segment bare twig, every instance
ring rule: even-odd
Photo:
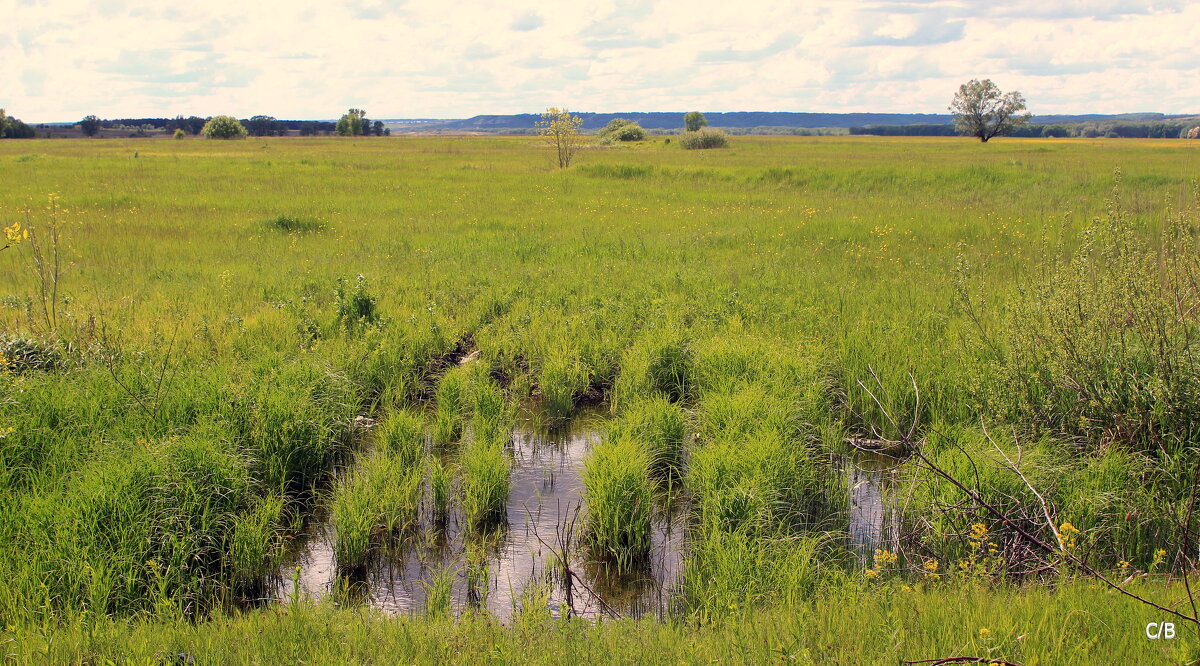
[[[939,666],[943,664],[962,663],[978,663],[993,664],[1001,666],[1020,666],[1022,665],[1004,660],[987,657],[967,656],[956,656],[954,657],[949,657],[918,660],[910,660],[902,662],[904,664],[930,664],[934,666]]]

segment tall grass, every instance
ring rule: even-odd
[[[426,464],[424,421],[419,414],[401,409],[387,413],[373,432],[373,447],[370,453],[360,456],[353,467],[334,489],[331,516],[335,534],[335,553],[338,564],[345,569],[360,569],[367,565],[374,549],[417,524]]]
[[[570,623],[545,621],[520,631],[486,616],[399,618],[376,612],[307,603],[220,618],[211,624],[176,621],[156,623],[103,619],[49,633],[35,627],[16,627],[2,639],[14,662],[76,663],[104,658],[129,663],[154,662],[166,654],[186,654],[198,663],[286,663],[301,659],[310,664],[341,664],[358,662],[479,663],[496,661],[557,664],[568,654],[577,663],[647,662],[798,663],[876,664],[954,656],[978,656],[1018,663],[1090,664],[1103,663],[1187,663],[1198,647],[1194,633],[1181,631],[1171,640],[1147,640],[1143,631],[1154,616],[1114,595],[1075,581],[1052,590],[1010,586],[888,586],[876,593],[850,585],[796,606],[778,604],[757,611],[732,602],[712,622],[659,622],[653,619]],[[1138,591],[1165,605],[1183,594],[1182,584],[1140,583]]]

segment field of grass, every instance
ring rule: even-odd
[[[688,152],[661,141],[585,150],[563,171],[533,137],[370,139],[0,141],[0,221],[17,243],[0,254],[0,624],[16,661],[144,660],[185,651],[204,663],[294,660],[313,635],[329,637],[316,661],[369,660],[389,645],[415,659],[520,660],[526,643],[554,658],[639,658],[646,644],[673,645],[685,661],[714,658],[851,663],[972,654],[1029,663],[1118,663],[1151,649],[1176,664],[1196,660],[1197,631],[1182,621],[1177,639],[1149,643],[1141,627],[1162,619],[1135,601],[1092,586],[1073,557],[1115,577],[1146,571],[1146,594],[1179,602],[1178,578],[1195,574],[1200,365],[1191,348],[1199,327],[1200,143],[1145,140],[1011,140],[736,137],[729,149]],[[507,442],[519,407],[531,405],[553,426],[595,401],[613,414],[611,433],[588,459],[585,496],[604,503],[582,541],[622,563],[643,557],[648,498],[681,488],[689,511],[684,576],[671,622],[564,623],[551,633],[535,612],[503,629],[484,618],[387,620],[353,609],[236,610],[268,586],[289,540],[319,505],[345,526],[339,557],[354,565],[452,503],[486,524],[509,495]],[[902,536],[863,572],[846,550],[847,493],[840,465],[852,438],[904,439],[910,428],[926,459],[964,483],[973,496],[916,462],[901,466]],[[1052,524],[1022,477],[1003,467],[1006,454],[1048,503]],[[1057,548],[1057,556],[1034,552],[1018,528]],[[356,416],[382,419],[365,437]],[[59,234],[57,282],[51,233]]]

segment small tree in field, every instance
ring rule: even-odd
[[[960,86],[949,108],[955,115],[956,127],[961,134],[978,137],[982,143],[996,136],[1008,134],[1031,119],[1031,114],[1024,112],[1026,108],[1024,97],[1017,91],[1002,93],[989,78],[982,81],[972,80]]]
[[[78,124],[83,134],[88,137],[95,137],[99,132],[101,125],[100,119],[94,115],[88,115],[81,120]]]
[[[684,118],[685,131],[692,132],[697,131],[708,125],[706,118],[701,112],[695,111],[685,113]]]
[[[559,168],[569,167],[574,156],[583,143],[583,137],[580,132],[582,125],[582,119],[576,116],[571,115],[568,110],[551,107],[542,115],[542,120],[537,123],[539,132],[556,150]]]
[[[200,134],[209,139],[224,139],[245,138],[248,133],[245,127],[235,118],[231,116],[224,115],[220,116],[215,116],[208,120],[203,127]]]

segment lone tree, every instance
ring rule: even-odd
[[[231,116],[223,115],[210,118],[203,127],[200,134],[209,139],[224,139],[245,138],[247,135],[247,130],[237,119]]]
[[[100,119],[94,115],[87,115],[78,124],[83,134],[88,137],[95,137],[99,132],[101,125]]]
[[[582,125],[582,118],[574,116],[566,109],[551,107],[541,116],[542,120],[536,123],[540,133],[556,149],[559,168],[569,167],[575,154],[583,144],[583,137],[580,132]]]
[[[369,125],[365,115],[365,110],[352,108],[338,120],[336,127],[336,131],[339,136],[359,136],[364,134]]]
[[[694,132],[708,125],[706,118],[701,112],[695,111],[684,114],[684,122],[685,130],[689,132]]]
[[[960,86],[949,109],[955,114],[956,127],[960,134],[978,137],[982,143],[996,136],[1009,134],[1016,128],[1029,122],[1031,115],[1027,112],[1024,97],[1017,91],[1002,93],[989,78],[982,81],[972,80]]]

